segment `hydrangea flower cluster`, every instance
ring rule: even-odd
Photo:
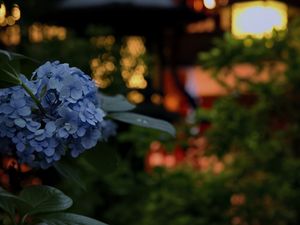
[[[47,168],[66,154],[76,157],[86,150],[94,147],[99,140],[103,140],[115,132],[115,128],[113,123],[104,119],[105,113],[100,107],[97,96],[97,89],[94,83],[90,77],[77,68],[71,67],[67,64],[61,64],[57,61],[52,63],[47,62],[41,66],[34,72],[31,80],[26,79],[26,77],[21,75],[22,82],[30,89],[33,94],[39,101],[42,107],[39,108],[31,96],[20,86],[16,86],[0,90],[0,144],[8,141],[13,145],[15,150],[10,152],[18,157],[22,163],[26,163],[33,167]]]

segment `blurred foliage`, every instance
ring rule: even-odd
[[[90,184],[93,188],[91,193],[86,193],[82,199],[93,199],[89,203],[94,214],[105,219],[109,224],[122,225],[128,224],[139,225],[188,225],[192,224],[201,225],[221,224],[244,225],[296,225],[300,223],[300,177],[299,173],[300,165],[299,153],[300,135],[300,75],[299,23],[295,22],[286,33],[274,33],[274,38],[258,40],[249,38],[246,40],[253,46],[245,46],[245,40],[237,40],[227,34],[224,38],[217,41],[218,56],[215,49],[201,56],[201,64],[215,70],[214,77],[225,76],[222,72],[225,66],[229,70],[241,63],[247,63],[253,65],[259,77],[264,67],[281,63],[285,65],[284,70],[269,70],[269,80],[260,81],[249,78],[237,82],[235,86],[231,87],[232,92],[218,99],[212,109],[206,110],[200,108],[197,112],[197,122],[208,121],[212,124],[204,134],[208,141],[206,155],[217,155],[224,164],[224,169],[217,174],[210,170],[195,170],[189,167],[181,166],[169,169],[158,167],[146,173],[145,166],[145,158],[152,140],[159,140],[163,143],[169,143],[174,150],[174,140],[169,140],[152,133],[137,129],[133,129],[118,138],[115,144],[117,151],[121,152],[116,169],[98,177],[93,175],[91,179],[95,179]],[[185,136],[178,135],[175,145],[179,143],[182,148],[188,150],[189,125],[183,121]],[[272,48],[265,43],[272,42]],[[240,89],[242,83],[246,88]],[[181,142],[185,138],[186,145]]]
[[[210,120],[212,125],[207,134],[209,142],[208,154],[216,154],[222,157],[229,152],[233,154],[235,159],[231,167],[236,174],[236,179],[230,181],[234,185],[234,189],[245,194],[247,202],[239,211],[239,215],[249,224],[299,224],[300,220],[300,178],[299,174],[300,164],[299,152],[300,136],[300,110],[299,105],[300,88],[299,84],[300,80],[300,49],[299,42],[300,22],[295,20],[286,33],[274,33],[273,38],[259,40],[248,38],[244,40],[237,40],[227,33],[223,39],[216,40],[216,47],[209,52],[199,54],[200,64],[215,71],[214,75],[217,80],[222,79],[224,66],[229,70],[241,63],[249,63],[257,70],[257,74],[269,63],[274,66],[281,64],[286,65],[283,71],[270,72],[268,81],[259,82],[247,78],[242,82],[247,85],[245,91],[240,91],[239,86],[231,87],[232,93],[219,99],[211,110],[199,110],[198,114],[200,121],[203,115]]]
[[[295,45],[297,43],[291,43],[291,38],[296,41],[299,31],[295,31],[294,28],[297,29],[299,21],[295,21],[294,23],[290,25],[289,30],[285,31],[278,31],[274,30],[271,37],[265,37],[260,39],[249,37],[242,39],[235,38],[231,33],[225,33],[223,38],[217,38],[213,40],[214,47],[210,51],[206,52],[199,52],[199,63],[205,68],[213,69],[218,70],[225,68],[230,67],[238,63],[243,63],[243,62],[255,64],[257,66],[261,65],[267,61],[279,60],[284,61],[288,60],[288,56],[289,48]]]
[[[159,224],[165,224],[169,225],[174,224],[182,225],[191,224],[228,224],[230,218],[226,214],[226,209],[228,208],[230,195],[228,189],[224,188],[224,181],[228,179],[226,176],[219,176],[214,179],[206,179],[191,171],[187,171],[177,170],[170,172],[162,170],[156,170],[151,175],[141,174],[135,178],[135,182],[128,187],[127,192],[120,193],[118,204],[114,204],[111,209],[104,214],[105,217],[110,219],[111,223],[116,224],[142,224],[146,225]],[[202,184],[198,182],[205,180]]]
[[[199,54],[199,63],[206,68],[214,71],[213,76],[221,82],[224,76],[223,70],[231,71],[234,66],[244,62],[256,67],[258,77],[265,66],[271,67],[281,63],[285,65],[285,71],[271,71],[269,81],[260,82],[249,79],[240,79],[234,87],[230,87],[231,93],[219,99],[211,110],[198,109],[195,125],[208,121],[212,124],[205,134],[209,143],[206,153],[210,155],[216,155],[226,163],[224,170],[217,174],[210,171],[198,171],[185,166],[171,169],[157,168],[147,173],[145,169],[145,161],[151,141],[159,139],[170,151],[178,145],[187,150],[191,126],[184,121],[176,141],[154,131],[136,127],[129,129],[120,127],[123,134],[111,140],[106,144],[102,143],[76,160],[77,171],[86,187],[88,193],[76,187],[70,182],[63,180],[61,186],[77,203],[73,209],[78,212],[100,218],[109,224],[118,225],[226,225],[230,224],[235,225],[300,225],[300,161],[299,157],[300,131],[300,22],[295,21],[286,32],[274,32],[273,38],[257,39],[249,38],[241,40],[236,39],[229,34],[215,41],[215,48],[208,52]],[[66,61],[87,71],[90,58],[105,53],[92,47],[88,39],[70,38],[62,42],[53,41],[24,47],[30,55],[40,56],[41,60],[50,58]],[[87,30],[89,35],[99,32],[94,26]],[[247,87],[241,92],[240,84]],[[115,50],[114,55],[119,53]]]
[[[286,32],[280,31],[274,31],[273,36],[270,38],[255,39],[250,37],[243,39],[237,39],[233,37],[231,33],[226,33],[222,39],[216,39],[213,41],[214,47],[208,52],[201,52],[199,55],[201,65],[205,68],[223,69],[225,67],[229,67],[237,63],[247,62],[248,63],[253,63],[257,65],[261,64],[264,60],[273,61],[271,60],[286,59],[286,44],[287,39]]]
[[[150,225],[154,224],[165,225],[181,225],[194,224],[198,225],[215,224],[228,224],[230,221],[230,215],[226,212],[230,205],[230,198],[232,192],[226,183],[234,177],[232,173],[223,173],[216,175],[210,172],[204,173],[200,173],[188,168],[184,169],[180,168],[170,170],[160,167],[155,168],[152,172],[146,173],[145,170],[144,159],[147,148],[144,151],[144,157],[136,155],[136,147],[140,148],[143,144],[139,143],[136,145],[121,145],[117,148],[128,148],[122,159],[117,159],[117,166],[104,173],[98,171],[103,171],[99,162],[92,169],[90,164],[85,165],[81,165],[81,172],[85,173],[84,179],[88,184],[87,188],[90,192],[85,192],[81,190],[75,190],[70,183],[65,187],[76,202],[81,202],[72,209],[76,212],[84,213],[93,215],[110,224],[117,224]],[[97,157],[93,154],[94,162],[102,156]],[[144,147],[149,147],[149,143],[144,142]],[[132,131],[135,135],[135,140],[138,135],[136,131]],[[153,135],[151,141],[155,139],[156,135]],[[128,137],[121,137],[128,141]],[[109,146],[109,152],[113,146]]]

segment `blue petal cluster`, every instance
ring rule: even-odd
[[[104,119],[105,113],[100,107],[96,93],[97,89],[94,83],[90,77],[77,68],[71,67],[67,64],[61,64],[57,61],[52,63],[48,62],[41,66],[34,72],[31,80],[27,80],[25,76],[20,77],[25,85],[29,87],[32,92],[35,96],[40,101],[43,108],[43,112],[39,109],[33,100],[21,86],[17,86],[0,90],[0,144],[9,140],[15,147],[15,151],[10,152],[18,157],[20,161],[28,164],[33,167],[47,168],[66,154],[76,157],[86,150],[94,147],[99,140],[107,139],[107,137],[115,133],[115,127],[113,123]]]

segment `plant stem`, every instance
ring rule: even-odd
[[[29,87],[28,87],[23,83],[25,82],[21,82],[21,85],[24,89],[30,96],[33,100],[39,109],[43,114],[46,114],[46,112],[38,98],[36,98],[36,97],[32,92]]]
[[[25,214],[22,218],[20,222],[20,225],[24,225],[27,218],[28,214]]]

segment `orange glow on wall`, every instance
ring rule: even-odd
[[[187,80],[185,84],[186,88],[192,96],[197,97],[221,96],[228,94],[230,89],[234,89],[239,87],[239,90],[242,91],[247,92],[246,87],[247,85],[240,84],[237,82],[241,79],[250,80],[257,83],[262,82],[267,82],[270,78],[271,75],[276,74],[278,80],[283,80],[283,76],[279,74],[283,74],[286,68],[284,64],[280,63],[268,64],[258,73],[257,68],[250,64],[245,63],[236,65],[229,71],[225,70],[221,71],[219,77],[222,82],[229,86],[229,90],[224,88],[221,84],[212,77],[212,72],[210,71],[204,70],[200,67],[191,68],[185,72],[187,72]]]
[[[166,70],[163,76],[164,91],[164,95],[163,104],[164,106],[168,111],[180,113],[182,115],[186,115],[189,107],[186,99],[184,95],[179,91],[175,81],[174,79],[174,75],[172,74],[170,70]],[[185,83],[185,77],[186,77],[183,71],[178,71],[179,82],[183,84]]]

